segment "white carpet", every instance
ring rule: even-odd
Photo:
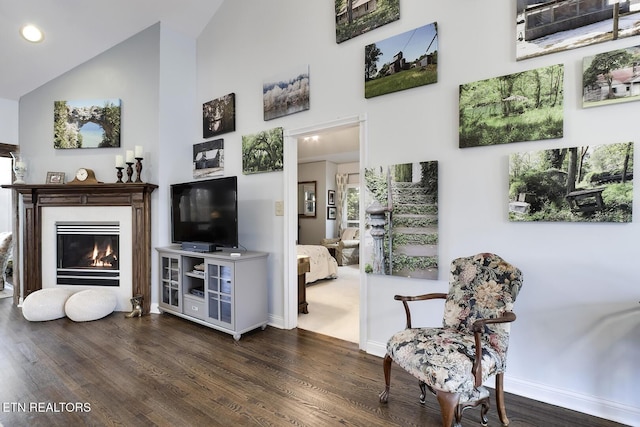
[[[315,332],[352,342],[358,343],[359,339],[359,265],[338,267],[338,279],[321,280],[307,285],[306,294],[309,314],[298,314],[298,328]]]

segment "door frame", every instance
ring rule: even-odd
[[[298,153],[297,146],[298,138],[327,131],[348,127],[359,126],[359,161],[360,183],[360,217],[364,219],[364,191],[363,187],[364,179],[364,167],[367,149],[367,119],[366,114],[361,114],[306,127],[284,131],[284,212],[285,216],[284,235],[284,303],[284,329],[292,329],[297,327],[298,306],[297,291],[297,256],[296,247],[298,214],[297,209],[297,161]],[[367,336],[367,309],[366,276],[361,262],[360,267],[359,328],[359,348],[364,350]],[[364,237],[364,221],[360,223],[360,235]],[[362,244],[359,252],[362,254]]]

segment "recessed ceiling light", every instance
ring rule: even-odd
[[[29,24],[24,26],[20,29],[20,33],[27,41],[35,43],[41,42],[44,38],[42,31],[32,24]]]

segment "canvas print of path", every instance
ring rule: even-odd
[[[392,227],[393,257],[393,275],[416,278],[437,280],[438,276],[437,249],[438,235],[437,200],[433,195],[429,195],[419,183],[392,182],[393,198],[393,223]]]

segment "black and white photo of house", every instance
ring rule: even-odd
[[[366,273],[434,280],[438,278],[438,161],[428,161],[416,163],[399,164],[383,167],[365,168],[366,196],[366,237],[363,252]]]
[[[203,178],[223,175],[224,169],[224,139],[218,139],[193,145],[193,178]]]
[[[611,51],[584,58],[583,63],[583,108],[640,100],[640,45],[628,48]]]
[[[263,96],[264,120],[266,121],[310,109],[309,65],[304,65],[288,73],[273,77],[264,81],[263,86]]]
[[[604,42],[640,35],[640,27],[636,24],[640,17],[640,0],[515,0],[517,5],[516,20],[516,59],[521,60]]]
[[[235,93],[231,93],[203,104],[203,138],[210,138],[221,134],[235,131]]]

